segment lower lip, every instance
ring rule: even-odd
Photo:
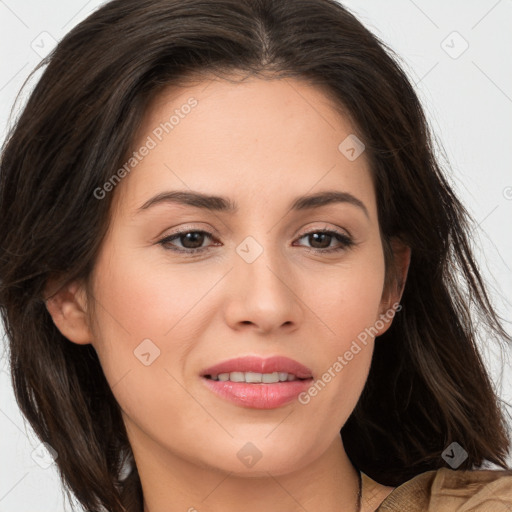
[[[221,397],[230,401],[240,406],[257,409],[272,409],[280,407],[293,401],[302,392],[308,389],[313,379],[286,381],[275,383],[256,383],[252,384],[243,382],[219,381],[202,377],[202,379],[207,387],[212,391]]]

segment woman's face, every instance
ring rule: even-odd
[[[373,335],[382,333],[391,323],[380,319],[394,301],[384,296],[384,258],[377,217],[376,198],[365,153],[353,136],[354,127],[337,113],[321,91],[299,81],[254,79],[236,84],[218,80],[166,91],[154,102],[132,147],[136,153],[118,177],[126,173],[114,190],[115,202],[110,227],[92,275],[94,318],[90,338],[122,412],[136,457],[151,458],[167,464],[179,460],[243,474],[282,474],[311,463],[329,449],[357,403],[368,374],[373,348]],[[313,199],[329,192],[339,194],[335,200]],[[263,378],[266,382],[232,382]]]

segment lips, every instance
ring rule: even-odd
[[[202,381],[216,396],[242,407],[257,409],[273,409],[289,403],[296,399],[298,395],[309,387],[313,378],[311,370],[298,362],[289,358],[281,356],[266,358],[248,356],[225,361],[208,368],[201,372]]]

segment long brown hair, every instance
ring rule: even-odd
[[[20,408],[41,440],[50,444],[58,452],[57,465],[64,484],[87,510],[142,511],[142,489],[118,405],[105,378],[93,346],[70,343],[55,326],[45,306],[44,289],[50,277],[60,277],[62,284],[77,279],[88,279],[107,228],[114,191],[99,201],[93,192],[107,182],[123,162],[149,103],[162,88],[186,83],[187,77],[227,76],[235,70],[261,77],[297,78],[322,88],[355,123],[366,147],[374,182],[389,283],[393,282],[391,240],[398,237],[413,250],[400,312],[389,329],[376,344],[369,377],[357,406],[341,431],[347,454],[358,468],[383,484],[396,486],[424,471],[446,466],[441,454],[452,441],[458,442],[469,455],[459,469],[475,469],[487,460],[505,469],[510,443],[503,413],[477,348],[477,326],[484,329],[488,339],[511,342],[493,309],[470,247],[472,220],[453,192],[434,155],[433,139],[418,98],[392,51],[335,0],[114,0],[99,9],[68,33],[42,64],[46,68],[6,141],[0,162],[0,307],[9,344],[14,393]],[[123,479],[124,463],[134,466],[128,477]]]

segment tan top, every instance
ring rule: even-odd
[[[362,473],[362,510],[374,512],[512,512],[512,470],[482,470],[458,471],[444,468],[420,474],[410,480],[395,488],[380,486],[366,474]]]

